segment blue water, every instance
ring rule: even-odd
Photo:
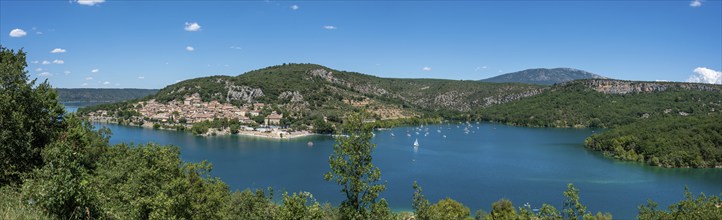
[[[581,200],[594,214],[598,211],[610,212],[618,219],[635,218],[638,206],[651,199],[665,207],[683,198],[683,190],[686,185],[695,194],[719,195],[722,191],[722,169],[669,169],[652,167],[608,159],[598,153],[585,150],[582,144],[584,139],[595,131],[588,129],[559,129],[514,127],[488,123],[473,124],[468,134],[455,124],[430,125],[419,131],[417,127],[403,127],[377,132],[372,141],[378,145],[374,152],[374,164],[380,168],[388,190],[381,194],[395,210],[411,210],[412,182],[416,181],[423,187],[425,196],[433,202],[450,197],[470,207],[472,211],[479,209],[490,210],[493,202],[501,198],[509,198],[517,208],[528,202],[533,207],[540,207],[542,203],[548,203],[561,209],[566,183],[573,183],[580,191]],[[242,136],[198,137],[188,133],[104,124],[95,125],[109,127],[112,131],[111,143],[129,142],[140,143],[152,142],[180,147],[182,159],[189,162],[210,161],[214,166],[213,175],[219,177],[233,189],[274,187],[276,191],[309,191],[321,202],[330,202],[336,205],[343,199],[338,186],[323,180],[323,173],[329,171],[328,160],[335,140],[331,137],[321,135],[290,140],[274,140]],[[417,137],[421,146],[415,151],[412,143]],[[314,143],[311,148],[307,144],[310,140]],[[429,135],[424,136],[427,127]]]

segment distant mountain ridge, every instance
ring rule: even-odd
[[[155,89],[139,89],[125,88],[121,89],[109,88],[56,88],[60,102],[117,102],[140,98],[154,94],[160,90]]]
[[[582,70],[571,68],[555,68],[551,69],[543,68],[537,68],[533,69],[529,69],[505,74],[481,80],[482,82],[505,83],[523,83],[528,84],[551,85],[564,82],[581,79],[607,79],[606,77]]]

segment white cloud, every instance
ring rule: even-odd
[[[97,69],[93,69],[92,68],[91,73],[97,73],[101,70]]]
[[[36,61],[31,61],[31,63],[36,64],[41,63],[39,61],[35,60]]]
[[[145,77],[143,76],[138,76],[140,77],[136,77],[141,80],[145,79]]]
[[[290,8],[293,10],[298,10],[300,7],[297,5],[292,5]]]
[[[9,32],[9,36],[12,37],[23,37],[27,35],[27,34],[24,30],[16,28],[17,29],[14,29]]]
[[[329,25],[327,25],[322,27],[325,29],[328,30],[333,30],[337,29],[337,27]]]
[[[661,80],[657,79],[657,80],[654,81],[656,82],[671,82],[668,80]]]
[[[243,49],[242,48],[238,46],[230,46],[230,49],[239,50]]]
[[[81,5],[93,6],[97,4],[103,3],[106,1],[104,0],[77,0],[76,2]]]
[[[433,69],[430,67],[423,67],[422,70],[425,71],[430,71]]]
[[[42,35],[44,33],[39,31],[38,31],[34,32],[38,35]]]
[[[46,60],[45,60],[41,62],[42,65],[46,65],[50,64],[50,62]]]
[[[39,72],[44,70],[41,68],[37,68],[36,67],[35,71]]]
[[[201,30],[201,26],[196,22],[187,22],[186,21],[184,30],[192,32],[199,31]]]
[[[41,72],[43,73],[39,73],[38,76],[45,77],[53,76],[52,75],[52,74],[48,72]]]
[[[49,53],[64,53],[67,51],[64,49],[60,48],[56,48],[54,49]]]
[[[81,86],[87,86],[89,84],[87,83],[82,83]]]
[[[52,63],[57,64],[64,64],[64,61],[62,60],[56,60],[58,59],[54,60],[53,59]]]
[[[104,83],[103,81],[103,85],[107,85],[111,83],[109,81],[105,81]]]
[[[185,49],[185,50],[193,52],[191,51],[194,51],[194,48],[190,46],[187,46]]]
[[[704,67],[698,67],[693,70],[695,73],[688,78],[687,82],[700,83],[718,84],[722,84],[722,71],[718,71]]]
[[[86,77],[85,80],[93,80],[93,77]]]
[[[63,72],[66,76],[67,75],[71,73],[72,72],[67,70]]]
[[[695,0],[691,1],[689,5],[692,7],[698,7],[702,6],[702,2],[699,0]]]

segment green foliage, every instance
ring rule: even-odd
[[[412,205],[417,219],[422,220],[427,220],[431,219],[430,208],[430,202],[424,197],[422,188],[414,181],[413,186],[414,192],[412,200]]]
[[[479,119],[494,121],[516,125],[538,127],[598,127],[607,128],[620,126],[643,120],[664,117],[681,117],[678,112],[683,112],[693,115],[705,115],[709,113],[716,113],[712,110],[722,108],[722,94],[718,91],[708,91],[688,90],[671,88],[663,92],[619,94],[607,94],[595,91],[584,85],[584,81],[575,81],[570,83],[555,86],[545,92],[538,95],[499,105],[492,106],[478,112]],[[710,85],[710,87],[719,88],[718,86]],[[669,84],[673,86],[682,84]]]
[[[91,186],[92,173],[96,166],[95,162],[103,153],[108,140],[107,135],[109,131],[102,129],[94,132],[90,123],[73,116],[67,117],[68,128],[58,138],[44,149],[42,153],[44,166],[33,171],[23,185],[23,191],[27,198],[54,215],[65,218],[76,219],[99,215],[96,198],[97,190]]]
[[[388,205],[388,202],[383,198],[377,202],[372,204],[370,208],[370,218],[373,219],[394,219],[397,217],[391,211]]]
[[[459,220],[470,219],[470,209],[462,204],[450,198],[446,198],[441,200],[435,204],[430,206],[429,211],[431,219],[438,220]]]
[[[581,218],[586,214],[587,214],[586,210],[586,206],[582,205],[579,199],[579,190],[577,189],[571,183],[567,185],[567,190],[563,194],[565,198],[564,205],[564,209],[563,211],[567,219],[577,219]]]
[[[600,151],[617,159],[641,162],[656,166],[673,167],[717,167],[722,166],[722,115],[718,114],[701,116],[673,117],[658,118],[634,123],[609,130],[602,133],[593,135],[585,140],[585,146],[590,149]]]
[[[103,206],[104,214],[114,218],[127,219],[168,219],[173,218],[196,219],[220,219],[221,210],[228,194],[227,186],[219,180],[208,176],[212,166],[206,162],[185,164],[180,160],[178,149],[173,147],[163,147],[153,144],[137,146],[130,146],[122,144],[109,147],[109,151],[100,161],[97,170],[97,175],[93,182],[99,191],[100,202]]]
[[[342,187],[341,192],[347,197],[341,204],[339,208],[343,219],[365,219],[369,218],[369,210],[376,201],[379,193],[385,190],[385,185],[376,183],[380,178],[381,173],[380,169],[374,166],[372,162],[372,152],[376,145],[370,142],[372,135],[372,128],[362,122],[365,120],[364,114],[356,113],[347,116],[343,124],[341,132],[336,139],[336,143],[333,148],[335,150],[329,158],[330,171],[324,174],[324,179],[337,183]]]
[[[722,214],[722,201],[720,198],[722,195],[718,196],[707,196],[701,194],[695,198],[685,186],[684,195],[685,199],[669,206],[667,211],[658,209],[658,204],[649,199],[647,205],[640,205],[638,209],[639,209],[638,219],[643,220],[691,219],[718,219]]]
[[[47,220],[54,219],[49,216],[41,209],[35,206],[28,204],[27,200],[23,199],[19,190],[9,186],[0,187],[0,219],[26,219]]]
[[[268,197],[263,190],[257,190],[254,192],[248,189],[241,191],[236,191],[231,194],[226,206],[226,211],[227,211],[225,219],[252,220],[260,220],[273,219],[275,213],[277,208],[272,201],[273,191],[269,190],[270,194]]]
[[[474,220],[482,220],[490,218],[489,213],[482,209],[476,210]]]
[[[22,50],[15,52],[4,47],[0,47],[0,144],[0,185],[19,184],[22,175],[42,165],[41,151],[65,128],[62,118],[65,109],[57,102],[57,94],[47,81],[35,86],[35,80],[28,80],[27,65],[25,58],[26,54]]]
[[[429,201],[424,197],[422,188],[414,181],[413,186],[414,192],[412,200],[412,206],[413,206],[416,219],[423,220],[462,219],[471,219],[470,214],[470,209],[462,204],[450,198],[443,199],[435,204],[431,205]]]
[[[204,134],[208,132],[209,128],[208,125],[207,125],[203,123],[195,123],[191,128],[192,133],[198,135]]]
[[[305,192],[300,192],[289,196],[287,192],[283,194],[283,205],[279,208],[277,217],[278,219],[299,220],[321,219],[324,214],[319,203],[315,201],[311,193]]]
[[[334,132],[334,128],[333,128],[331,123],[324,122],[324,121],[319,119],[314,121],[314,132],[320,134],[330,134]]]
[[[229,126],[230,128],[230,132],[233,134],[237,134],[239,133],[240,125],[235,123]]]
[[[562,217],[558,210],[555,207],[545,203],[542,206],[539,210],[538,217],[541,219],[547,219],[551,220],[562,219]]]
[[[490,215],[489,215],[491,219],[500,220],[512,220],[517,218],[516,210],[515,209],[511,201],[507,199],[503,198],[492,204],[492,209]]]

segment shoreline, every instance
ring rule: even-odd
[[[134,127],[138,127],[146,129],[158,130],[175,131],[187,133],[192,134],[195,136],[207,137],[220,136],[227,136],[234,135],[250,137],[262,138],[280,140],[289,139],[293,139],[311,136],[320,134],[315,133],[308,131],[296,131],[290,132],[277,129],[271,129],[268,131],[259,131],[239,130],[237,134],[231,134],[229,127],[219,131],[215,128],[210,128],[206,133],[198,135],[194,134],[188,130],[182,131],[175,129],[161,127],[159,128],[154,128],[152,123],[147,123],[140,125],[132,124],[122,124],[108,120],[91,120],[92,123],[113,124],[121,126]],[[188,127],[185,128],[189,129]]]

